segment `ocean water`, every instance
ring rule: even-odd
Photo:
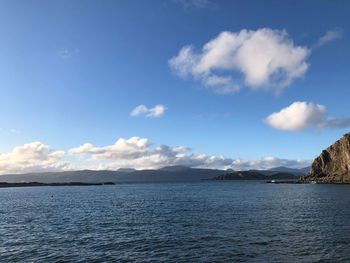
[[[350,262],[350,185],[317,185],[309,184],[301,185],[285,184],[281,185],[267,184],[256,181],[205,181],[207,182],[159,183],[127,183],[108,186],[33,187],[23,188],[0,188],[0,262]]]

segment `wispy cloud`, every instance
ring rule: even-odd
[[[222,119],[226,119],[230,117],[231,113],[227,112],[223,113],[219,113],[203,114],[197,114],[193,115],[193,118],[199,120],[207,120]]]
[[[16,129],[13,128],[9,129],[0,128],[0,132],[8,133],[13,134],[20,134],[21,132],[20,130]]]
[[[143,104],[138,106],[129,114],[134,117],[142,115],[146,116],[148,118],[156,118],[161,116],[164,115],[164,114],[167,109],[167,107],[163,105],[160,104],[155,106],[152,108],[148,108],[144,105]]]
[[[278,130],[291,131],[296,131],[305,130],[311,128],[315,128],[321,130],[327,128],[334,128],[332,129],[350,127],[350,117],[346,118],[335,118],[327,117],[328,114],[325,106],[323,105],[304,102],[294,102],[289,106],[283,109],[278,112],[273,113],[267,117],[264,121],[265,123]]]
[[[325,35],[319,38],[318,42],[316,43],[315,47],[319,47],[324,45],[328,43],[329,42],[334,41],[334,40],[342,38],[343,34],[343,31],[341,29],[337,29],[335,30],[331,30],[327,31]]]
[[[14,129],[10,129],[10,131],[9,129],[10,133],[16,134],[20,134],[20,130]]]
[[[174,0],[174,2],[182,4],[185,9],[194,8],[205,8],[210,6],[213,5],[212,1],[208,0]]]
[[[69,59],[75,55],[79,54],[80,52],[80,50],[78,49],[71,50],[67,49],[60,50],[58,54],[60,58],[66,60],[64,59]]]
[[[295,46],[292,39],[290,39],[286,31],[274,30],[267,28],[263,28],[255,31],[243,29],[239,32],[234,32],[226,31],[221,33],[215,38],[206,43],[203,47],[201,51],[195,51],[194,47],[190,45],[183,47],[177,55],[169,60],[169,65],[173,72],[182,78],[186,79],[191,76],[194,81],[200,81],[206,88],[210,88],[216,92],[225,94],[238,92],[242,86],[255,90],[261,89],[266,90],[272,90],[277,93],[292,83],[295,79],[303,77],[309,66],[306,60],[310,52],[308,48],[300,46]]]
[[[65,50],[61,50],[59,53],[60,58],[63,59],[69,59],[71,57],[71,53],[66,49]]]

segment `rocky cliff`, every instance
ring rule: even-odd
[[[350,183],[350,133],[346,133],[342,138],[326,149],[315,159],[312,165],[310,172],[304,176],[301,177],[300,181],[306,182],[315,181],[321,183]]]

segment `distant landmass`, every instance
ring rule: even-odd
[[[0,176],[0,182],[31,182],[54,183],[73,182],[92,183],[115,182],[139,182],[162,181],[195,181],[214,178],[218,176],[233,173],[235,173],[231,170],[225,170],[193,168],[184,166],[169,166],[154,170],[137,170],[130,168],[123,168],[115,171],[107,170],[80,170],[76,171],[54,172],[29,173],[23,174],[9,174]],[[293,169],[285,167],[278,167],[268,170],[253,170],[243,172],[244,176],[241,177],[241,180],[251,178],[250,173],[256,173],[265,176],[269,176],[280,173],[294,176],[294,178],[306,174],[301,172],[305,169],[311,170],[309,168],[297,169]],[[268,177],[269,179],[273,179],[272,177]]]
[[[308,182],[312,181],[320,183],[350,183],[350,133],[346,133],[341,139],[337,141],[322,152],[314,161],[311,168],[310,172],[305,175],[301,177],[300,181],[304,182]]]
[[[23,187],[42,186],[85,186],[108,185],[112,185],[116,184],[112,182],[98,183],[86,183],[76,182],[54,183],[50,183],[30,182],[20,182],[14,183],[4,182],[0,182],[0,188],[17,187]]]
[[[212,180],[291,180],[296,180],[300,177],[299,176],[291,173],[281,172],[273,172],[269,174],[264,174],[260,172],[254,171],[234,171],[236,172],[225,173],[227,174],[220,175],[211,179]]]
[[[298,168],[292,168],[281,166],[279,167],[277,167],[266,170],[248,170],[250,171],[254,171],[265,175],[269,175],[273,173],[274,172],[289,173],[298,176],[302,176],[309,172],[311,168],[311,166],[306,167],[297,169]]]
[[[269,171],[282,172],[291,173],[293,174],[304,175],[309,172],[311,168],[310,166],[302,168],[297,169],[293,168],[291,168],[280,166],[282,167],[278,167],[269,169]]]

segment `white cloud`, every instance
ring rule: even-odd
[[[305,160],[293,160],[281,159],[273,157],[265,157],[260,159],[252,160],[234,159],[221,156],[208,155],[195,152],[190,148],[185,146],[176,146],[172,147],[167,145],[154,146],[147,138],[133,137],[129,139],[119,138],[115,144],[101,147],[96,147],[89,143],[84,144],[79,147],[71,149],[67,158],[64,151],[54,151],[47,146],[39,142],[35,142],[16,147],[9,153],[0,154],[0,174],[52,171],[58,171],[84,169],[88,169],[103,170],[107,169],[116,170],[120,168],[153,169],[174,165],[182,165],[190,167],[220,169],[232,169],[236,170],[259,169],[267,169],[279,166],[287,166],[293,168],[298,168],[310,165],[311,161]],[[75,156],[80,156],[76,164]],[[64,159],[68,159],[71,161],[64,161]]]
[[[48,146],[43,144],[39,142],[32,142],[34,143],[29,143],[22,146],[15,147],[13,151],[9,153],[5,154],[0,154],[0,174],[11,173],[20,173],[33,172],[44,171],[51,170],[49,171],[66,169],[70,166],[66,163],[62,162],[62,160],[65,156],[64,151],[55,151],[51,150]]]
[[[115,169],[122,168],[153,169],[173,165],[182,165],[192,167],[223,169],[232,169],[236,170],[247,169],[266,169],[278,166],[299,167],[303,167],[309,165],[311,161],[297,160],[290,160],[268,157],[256,160],[250,160],[234,159],[221,156],[217,156],[202,154],[194,152],[190,148],[183,146],[179,146],[171,147],[166,145],[162,145],[157,147],[152,147],[152,144],[145,138],[133,137],[128,140],[121,138],[113,145],[102,147],[95,147],[90,144],[85,144],[80,147],[69,150],[71,154],[86,155],[86,161],[103,160],[108,162],[102,162],[94,169]]]
[[[91,154],[93,159],[98,160],[125,160],[138,158],[146,154],[149,150],[150,143],[149,145],[148,139],[136,137],[133,137],[128,140],[121,138],[117,140],[115,144],[109,146],[103,147],[95,147],[91,144],[87,143],[79,147],[71,149],[69,152],[72,154],[82,155]]]
[[[342,31],[338,29],[336,30],[331,30],[327,31],[325,35],[320,38],[319,39],[316,45],[316,47],[319,47],[325,45],[325,44],[334,40],[342,38]]]
[[[309,66],[306,60],[310,51],[307,47],[295,46],[293,42],[289,37],[286,31],[274,30],[267,28],[257,30],[242,30],[239,32],[224,31],[204,45],[201,52],[196,52],[192,46],[185,46],[180,50],[179,54],[169,60],[169,66],[176,74],[185,79],[192,76],[194,80],[199,81],[207,88],[211,88],[220,93],[236,93],[242,84],[254,90],[258,89],[273,90],[278,92],[285,87],[291,84],[294,79],[303,77]]]
[[[319,129],[328,128],[342,128],[350,126],[350,118],[327,118],[327,112],[326,107],[322,105],[304,102],[294,102],[289,106],[283,109],[278,112],[273,113],[267,117],[264,121],[265,123],[278,130],[293,131],[306,130],[304,129],[313,128]]]
[[[163,105],[159,104],[152,108],[148,108],[144,105],[140,105],[135,108],[130,114],[130,115],[135,117],[136,116],[144,115],[149,118],[154,118],[159,117],[163,115],[167,109],[168,108]]]

